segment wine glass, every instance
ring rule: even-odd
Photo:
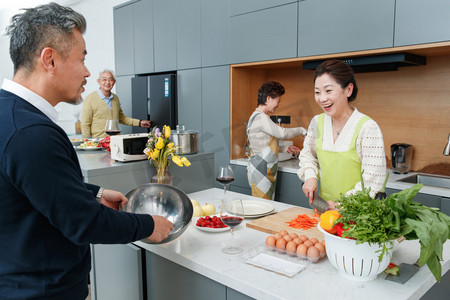
[[[105,129],[105,133],[111,136],[120,134],[121,132],[120,128],[119,127],[119,121],[117,120],[107,120],[106,122]]]
[[[223,165],[219,167],[219,170],[216,177],[216,181],[217,181],[224,186],[224,196],[226,199],[226,193],[227,185],[231,184],[234,180],[234,174],[232,169],[230,165]]]
[[[224,248],[223,247],[222,251],[227,254],[238,254],[244,251],[242,248],[236,246],[235,243],[234,228],[238,225],[243,222],[244,218],[244,209],[243,205],[242,200],[234,200],[230,198],[225,197],[222,202],[222,205],[220,211],[220,218],[222,222],[226,225],[230,227],[232,236],[232,245]]]

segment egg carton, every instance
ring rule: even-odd
[[[285,256],[291,257],[292,259],[303,260],[307,260],[311,262],[312,263],[316,263],[326,255],[326,253],[321,254],[317,257],[313,258],[309,257],[306,255],[300,255],[295,252],[291,252],[286,250],[287,249],[281,249],[274,247],[270,247],[266,245],[263,246],[269,251]]]

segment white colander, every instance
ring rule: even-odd
[[[356,244],[355,240],[340,237],[329,233],[322,229],[319,222],[317,227],[324,235],[325,240],[327,257],[331,264],[338,270],[340,274],[346,278],[357,281],[367,281],[374,280],[377,276],[379,274],[385,270],[390,262],[392,254],[392,245],[388,245],[390,249],[387,255],[385,254],[381,262],[378,261],[380,252],[375,252],[381,248],[376,244],[369,245],[368,243]]]

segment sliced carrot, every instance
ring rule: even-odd
[[[294,227],[292,228],[307,230],[311,228],[316,227],[316,224],[318,224],[318,220],[314,218],[312,218],[305,214],[301,215],[299,215],[294,219],[288,222],[285,223],[287,223],[289,227]]]

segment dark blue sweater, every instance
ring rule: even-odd
[[[87,286],[86,282],[90,268],[90,243],[128,243],[152,235],[154,223],[151,216],[131,214],[115,211],[96,202],[95,195],[99,187],[84,183],[77,156],[65,132],[34,106],[17,96],[4,90],[0,90],[0,281],[0,299],[28,299],[32,298],[59,299],[84,299],[87,295]]]

